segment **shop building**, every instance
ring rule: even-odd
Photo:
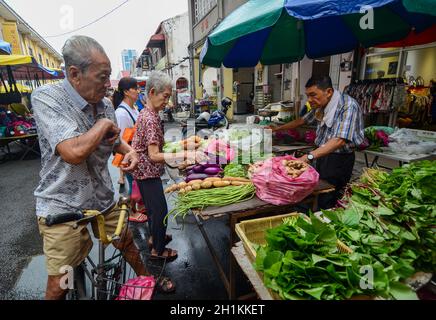
[[[5,2],[0,0],[0,36],[2,40],[10,44],[12,50],[11,54],[30,55],[34,57],[37,62],[45,67],[60,69],[63,61],[62,56],[41,36]]]

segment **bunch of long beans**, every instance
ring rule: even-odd
[[[210,189],[203,189],[189,192],[189,193],[179,195],[175,203],[175,208],[169,212],[165,219],[166,222],[170,215],[174,219],[180,215],[184,219],[189,212],[193,209],[197,209],[202,210],[207,207],[212,206],[224,206],[248,200],[254,197],[256,190],[253,184],[248,184],[240,186],[232,186]]]

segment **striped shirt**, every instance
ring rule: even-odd
[[[346,145],[343,147],[335,151],[335,153],[348,153],[352,152],[364,142],[364,122],[362,109],[355,99],[343,93],[341,96],[340,102],[336,110],[334,117],[335,121],[331,127],[329,127],[325,124],[321,126],[321,122],[316,119],[315,115],[316,109],[314,109],[303,117],[303,118],[308,125],[317,122],[318,125],[317,130],[317,136],[315,143],[318,147],[322,146],[330,140],[334,138],[341,138],[346,140]]]
[[[64,83],[44,86],[35,90],[32,95],[32,104],[38,132],[41,152],[41,161],[40,182],[34,194],[36,198],[36,214],[41,217],[58,214],[74,212],[89,209],[103,211],[114,205],[114,192],[108,166],[108,161],[114,147],[103,140],[99,147],[92,153],[84,163],[77,165],[68,164],[56,152],[57,145],[66,140],[83,135],[91,129],[99,118],[108,118],[116,123],[114,108],[108,99],[104,99],[97,104],[97,115],[94,119],[93,107],[86,102],[71,85],[69,81],[65,79]]]

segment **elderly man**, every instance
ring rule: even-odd
[[[306,85],[306,94],[310,105],[312,109],[304,117],[277,128],[272,128],[273,132],[276,131],[292,129],[299,127],[305,124],[317,123],[317,137],[315,142],[317,149],[299,159],[312,164],[316,159],[316,168],[320,174],[320,178],[327,181],[335,186],[336,191],[330,194],[320,196],[319,201],[319,205],[321,209],[327,209],[335,206],[342,190],[350,181],[355,161],[355,155],[354,150],[364,141],[364,125],[362,109],[354,99],[333,89],[332,82],[329,76],[311,78]]]
[[[87,209],[98,210],[105,213],[107,231],[109,235],[114,232],[120,214],[115,209],[114,192],[108,168],[108,161],[113,150],[124,155],[125,171],[132,171],[137,167],[138,157],[135,151],[119,139],[119,129],[116,124],[114,108],[109,100],[104,97],[110,85],[111,64],[103,48],[93,39],[82,36],[76,36],[68,39],[62,50],[67,78],[63,83],[41,87],[32,94],[33,109],[40,139],[42,158],[41,180],[35,192],[39,229],[43,239],[43,245],[48,273],[46,299],[63,299],[67,292],[59,287],[62,276],[61,267],[66,266],[77,267],[88,255],[93,244],[86,226],[80,226],[76,229],[72,228],[73,223],[66,223],[49,227],[45,226],[45,218],[49,215],[77,212]],[[145,275],[145,269],[139,258],[139,253],[134,244],[130,233],[124,232],[123,238],[113,245],[123,251],[126,259],[138,274]]]

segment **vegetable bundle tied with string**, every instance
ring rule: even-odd
[[[207,207],[212,206],[224,206],[248,200],[254,197],[256,190],[253,184],[246,184],[239,186],[229,186],[220,188],[196,190],[184,194],[180,194],[176,200],[174,209],[170,211],[166,218],[166,221],[172,215],[174,219],[180,216],[184,219],[191,209],[197,209],[202,210]]]

